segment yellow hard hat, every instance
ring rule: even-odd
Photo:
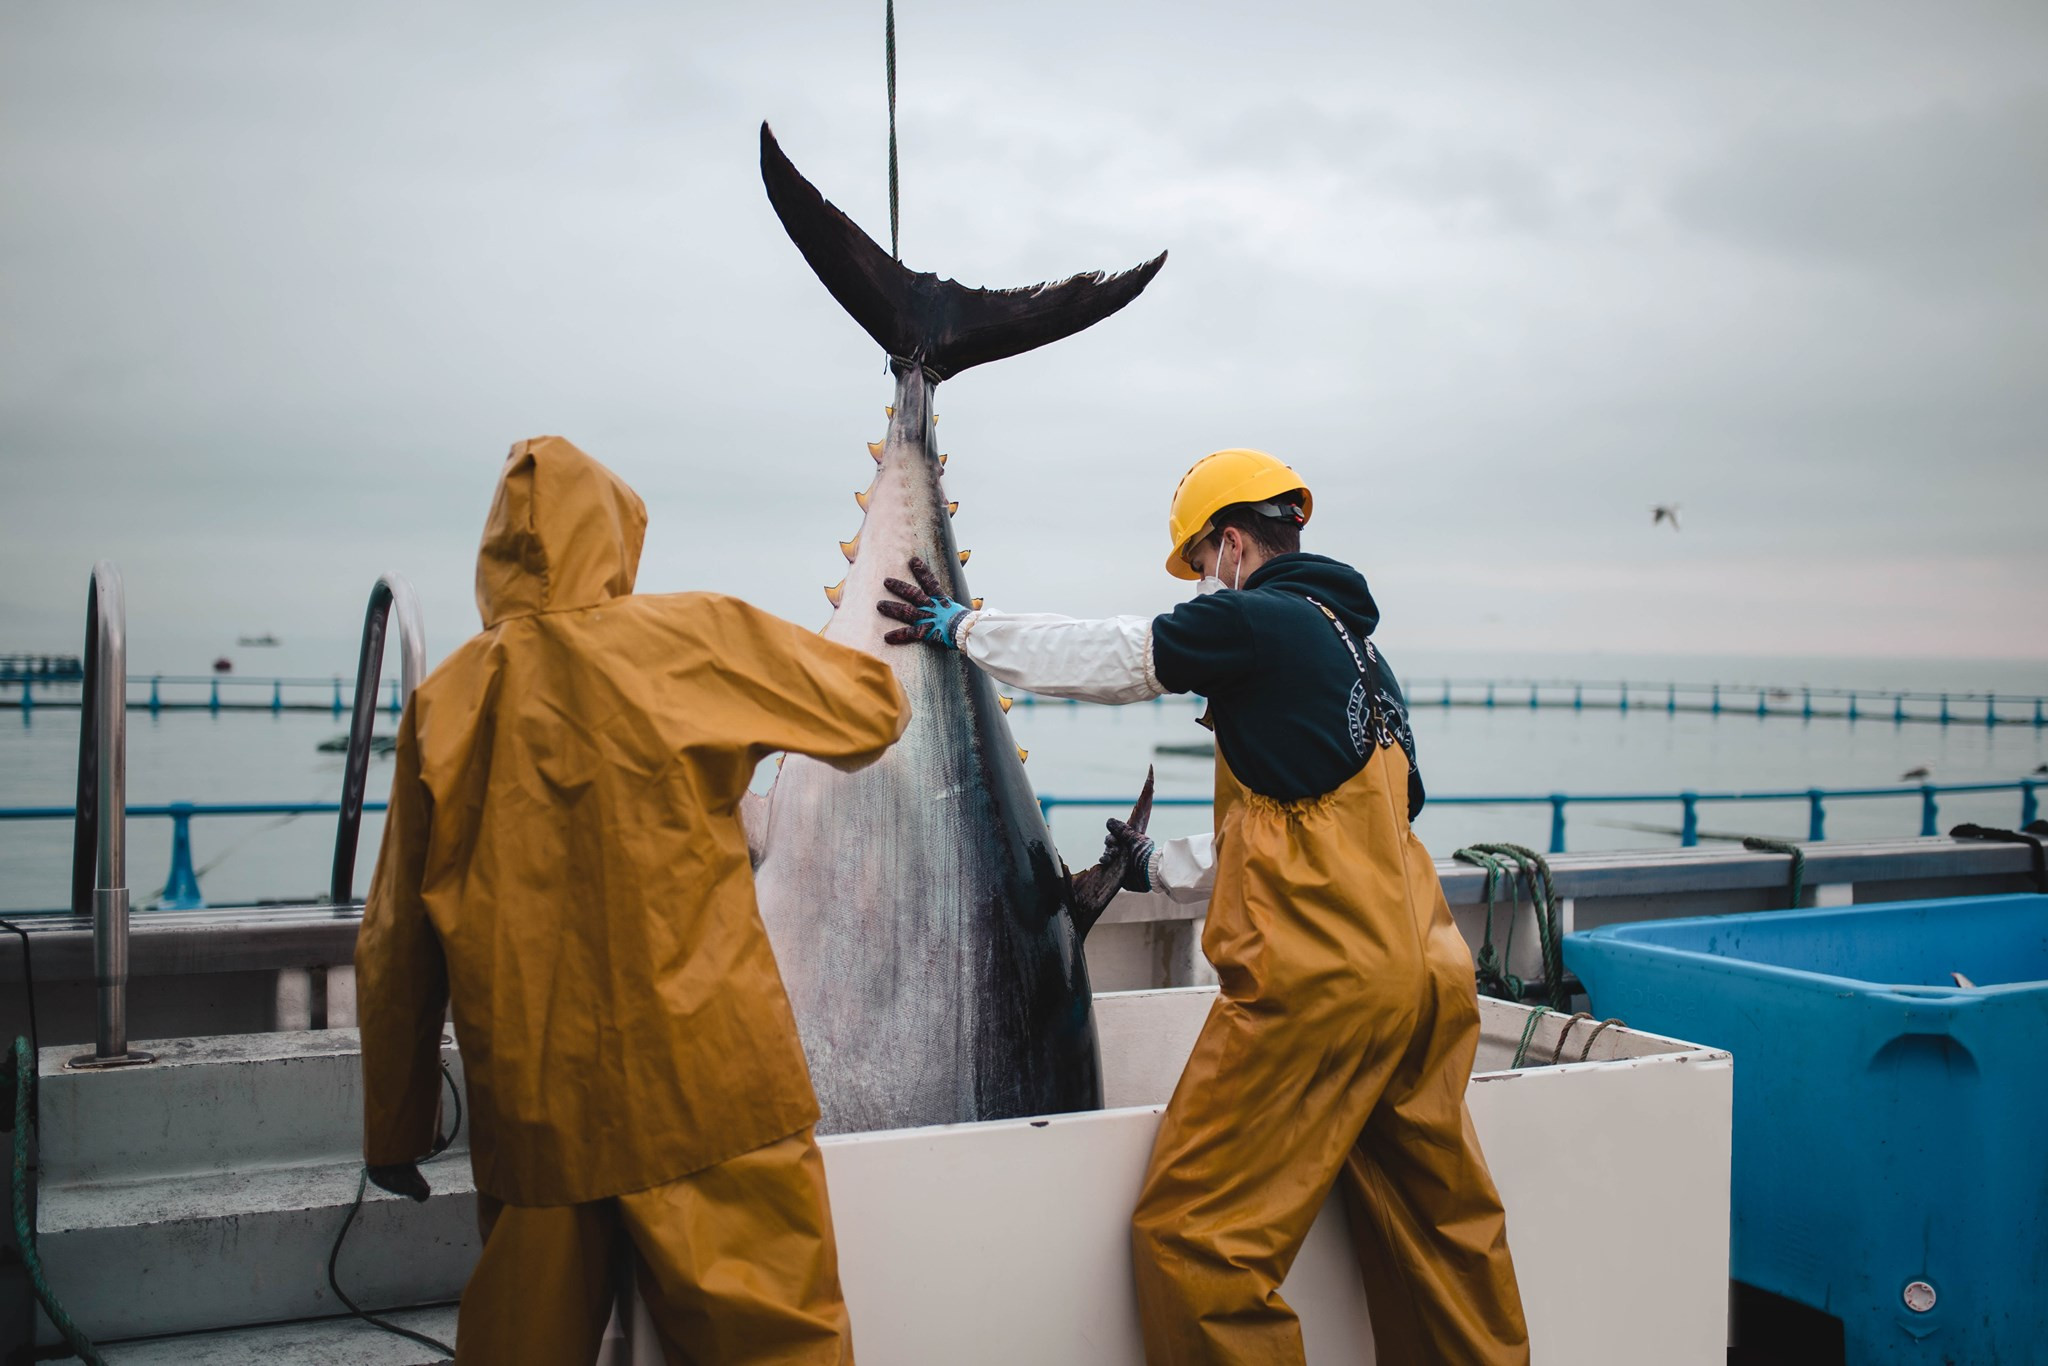
[[[1302,492],[1301,511],[1304,524],[1312,509],[1312,499],[1302,480],[1289,467],[1271,455],[1257,450],[1236,448],[1217,451],[1200,459],[1182,478],[1173,496],[1168,524],[1173,544],[1165,567],[1176,578],[1193,581],[1200,577],[1187,562],[1186,553],[1213,530],[1213,519],[1218,512],[1237,504],[1265,502],[1297,489]]]

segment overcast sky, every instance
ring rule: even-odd
[[[1163,610],[1186,590],[1161,572],[1170,489],[1205,450],[1255,444],[1293,463],[1317,494],[1309,545],[1364,568],[1387,614],[1382,638],[1427,648],[2048,658],[2048,5],[1842,4],[974,4],[903,0],[899,12],[904,259],[973,284],[1011,286],[1173,254],[1140,300],[1091,332],[948,382],[937,405],[975,591],[1002,607],[1087,614]],[[436,657],[475,629],[474,549],[503,452],[517,438],[560,432],[621,472],[650,505],[643,591],[716,588],[820,624],[891,392],[877,349],[825,294],[781,232],[758,181],[756,126],[765,117],[813,183],[887,241],[881,2],[796,5],[85,4],[45,2],[0,8],[0,649],[76,648],[90,563],[109,556],[126,572],[138,667],[190,668],[243,631],[323,643],[304,667],[342,667],[374,575],[395,569],[421,589]],[[1650,525],[1657,502],[1680,503],[1683,531]]]

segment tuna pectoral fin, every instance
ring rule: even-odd
[[[1165,253],[1121,274],[1088,273],[1057,282],[1009,290],[978,289],[906,268],[821,195],[791,164],[764,122],[761,131],[761,169],[768,197],[794,243],[831,294],[897,362],[919,365],[939,381],[969,367],[1024,352],[1081,331],[1125,306],[1143,290],[1166,260]]]
[[[1068,904],[1077,935],[1085,936],[1120,889],[1130,867],[1130,856],[1119,847],[1094,866],[1068,878]],[[1143,833],[1147,830],[1153,803],[1155,773],[1148,767],[1148,774],[1140,795],[1126,823],[1136,832]]]

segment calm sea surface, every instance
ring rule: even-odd
[[[2028,725],[1986,728],[1981,704],[1957,710],[1977,723],[1894,725],[1884,716],[1867,720],[1768,718],[1748,714],[1666,715],[1661,692],[1635,695],[1631,712],[1527,707],[1528,690],[1503,689],[1496,709],[1433,706],[1441,676],[1746,683],[2048,695],[2048,665],[2005,662],[1402,656],[1389,647],[1409,686],[1423,769],[1432,795],[1639,792],[1889,785],[1921,766],[1938,782],[2013,781],[2048,763],[2048,731]],[[342,758],[316,748],[347,728],[330,714],[129,713],[130,803],[336,801]],[[1209,759],[1155,754],[1155,746],[1202,742],[1192,703],[1171,699],[1128,708],[1019,706],[1009,716],[1017,742],[1031,752],[1027,770],[1041,795],[1130,798],[1155,762],[1162,795],[1206,796],[1213,777]],[[334,842],[333,816],[202,818],[193,827],[194,856],[205,895],[217,904],[312,895],[324,890]],[[28,715],[0,710],[0,806],[70,805],[75,780],[77,712],[44,707]],[[53,909],[69,896],[70,822],[0,822],[0,910]],[[1675,845],[1680,808],[1667,803],[1569,808],[1568,845],[1574,851]],[[1548,843],[1548,807],[1435,807],[1424,812],[1418,831],[1440,856],[1477,839]],[[1899,797],[1829,803],[1829,838],[1913,835],[1919,830],[1919,796],[1910,790]],[[1761,834],[1805,838],[1807,813],[1803,802],[1702,806],[1703,836]],[[156,899],[169,866],[171,822],[138,818],[130,829],[130,883],[139,907]],[[1106,811],[1057,809],[1052,828],[1065,856],[1076,868],[1094,860]],[[2016,792],[1943,798],[1941,828],[1963,819],[2010,826],[2019,814]],[[1207,828],[1207,809],[1167,808],[1155,817],[1154,831],[1174,835]],[[375,814],[365,818],[357,888],[366,884],[382,826]],[[391,760],[376,759],[370,775],[373,798],[387,789]],[[298,660],[300,675],[334,671]],[[1771,705],[1797,709],[1797,694]]]

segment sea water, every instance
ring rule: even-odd
[[[2048,695],[2048,664],[1895,660],[1706,660],[1425,655],[1402,661],[1424,775],[1432,795],[1629,793],[1899,786],[1898,797],[1828,802],[1826,836],[1843,839],[1917,835],[1921,796],[1901,775],[1924,766],[1935,783],[2014,782],[2048,763],[2048,731],[2028,725],[1984,726],[1982,703],[1957,707],[1955,724],[1892,723],[1887,695],[1894,689],[1994,691],[2013,698]],[[347,718],[315,713],[129,712],[129,803],[337,802],[343,758],[317,746],[346,732]],[[1157,751],[1207,740],[1192,702],[1174,698],[1128,707],[1017,705],[1008,720],[1040,795],[1132,800],[1151,764],[1162,796],[1208,797],[1214,762]],[[191,831],[202,892],[215,905],[324,895],[334,850],[335,816],[328,815],[198,818]],[[72,804],[79,713],[46,705],[28,713],[0,711],[0,807]],[[1527,686],[1501,688],[1494,709],[1438,706],[1443,675],[1470,678],[1715,681],[1730,686],[1725,714],[1666,714],[1662,690],[1631,689],[1631,711],[1569,708],[1569,689],[1545,689],[1543,708],[1530,710]],[[0,910],[56,909],[68,900],[71,836],[69,821],[0,821]],[[1475,840],[1508,840],[1546,848],[1552,819],[1548,805],[1475,807],[1440,804],[1425,810],[1416,828],[1439,857]],[[1681,814],[1678,802],[1568,806],[1566,840],[1569,850],[1675,847]],[[1764,804],[1701,804],[1698,822],[1703,843],[1751,834],[1805,839],[1809,817],[1804,799]],[[157,901],[170,866],[171,821],[135,818],[129,828],[129,882],[138,908]],[[1077,869],[1098,857],[1104,820],[1119,809],[1055,807],[1050,822],[1062,855]],[[1939,828],[1966,820],[2011,827],[2020,813],[2018,792],[1940,797]],[[1867,719],[1799,718],[1799,686],[1868,688]],[[1152,827],[1165,836],[1208,829],[1207,806],[1161,808]],[[355,891],[367,886],[383,824],[374,812],[364,818]],[[1770,705],[1795,714],[1758,718],[1739,685],[1771,684],[1795,690]],[[372,759],[369,797],[387,793],[392,760]],[[2031,702],[2001,707],[2001,715],[2031,715]],[[393,729],[393,717],[379,712],[379,733]]]

